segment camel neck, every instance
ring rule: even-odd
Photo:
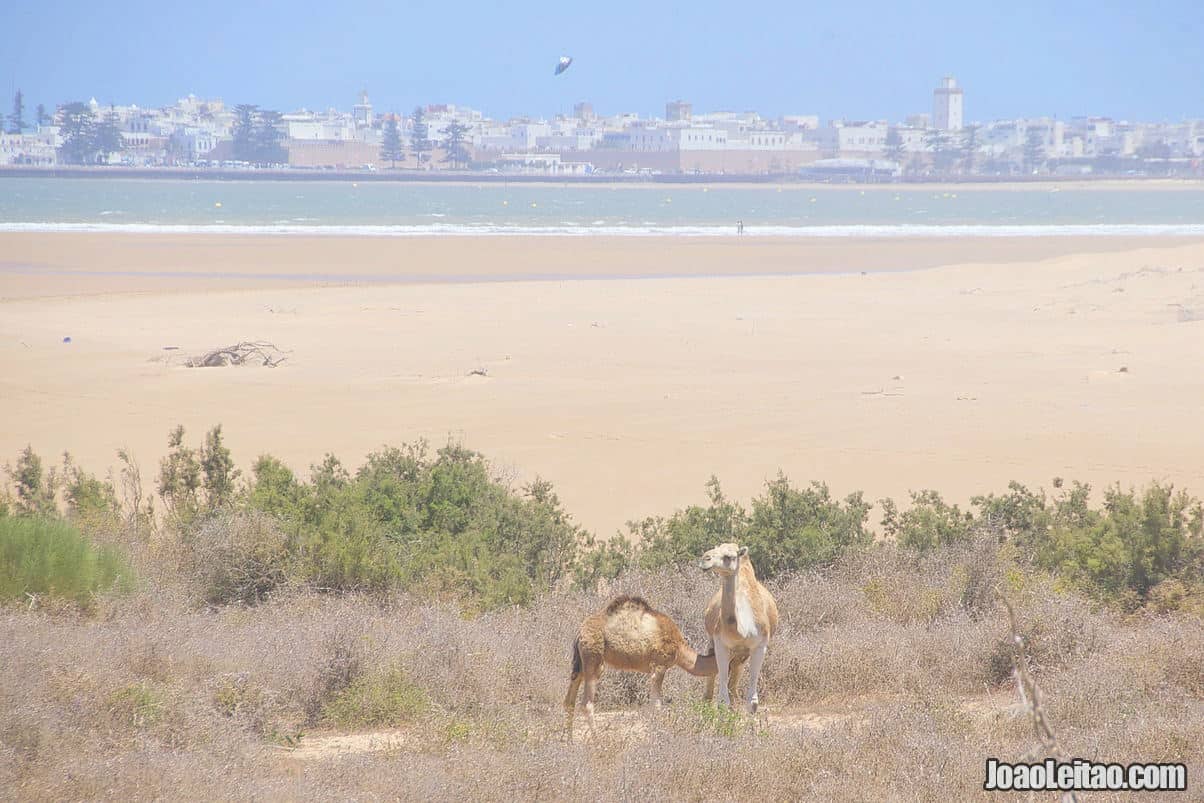
[[[738,572],[733,572],[723,577],[721,603],[721,615],[725,621],[734,621],[735,617],[735,606],[737,590]]]
[[[713,651],[705,655],[700,655],[685,643],[679,647],[676,661],[677,665],[693,676],[710,677],[716,675],[718,670],[716,657]]]

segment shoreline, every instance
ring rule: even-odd
[[[821,224],[802,226],[748,225],[742,233],[733,232],[733,224],[666,226],[601,226],[567,225],[528,226],[455,224],[332,224],[328,225],[199,223],[195,224],[124,223],[32,223],[0,222],[0,234],[60,235],[65,234],[251,237],[435,238],[507,238],[512,237],[594,239],[603,238],[659,238],[792,240],[825,239],[839,240],[878,239],[1000,239],[1082,237],[1183,238],[1204,237],[1204,223],[1148,224],[1123,223],[1111,224]]]
[[[60,296],[166,292],[272,290],[297,287],[539,283],[609,280],[744,279],[896,273],[967,264],[988,265],[1037,262],[1075,255],[1124,253],[1142,249],[1204,245],[1204,237],[1158,237],[1136,236],[813,238],[738,237],[478,236],[431,235],[394,238],[380,237],[241,234],[237,235],[68,232],[0,232],[0,302]]]
[[[1204,178],[1130,177],[1113,176],[1087,177],[968,177],[964,180],[947,177],[931,180],[912,178],[888,182],[830,182],[811,180],[791,174],[755,175],[690,174],[578,176],[510,175],[487,173],[376,170],[272,169],[171,168],[89,167],[22,167],[4,166],[0,168],[0,178],[15,178],[129,180],[176,180],[219,183],[271,181],[282,182],[385,182],[421,185],[478,186],[485,184],[512,184],[532,187],[585,186],[634,189],[672,187],[682,189],[756,189],[773,188],[805,190],[830,189],[865,191],[945,191],[1099,190],[1104,191],[1131,190],[1204,191]]]

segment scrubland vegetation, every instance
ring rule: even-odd
[[[984,758],[1018,761],[1037,746],[1026,710],[1015,704],[1011,635],[997,590],[1015,603],[1028,661],[1066,754],[1103,761],[1186,761],[1193,790],[1204,772],[1204,512],[1198,499],[1158,483],[1140,491],[1108,488],[1097,502],[1086,486],[1056,481],[1047,493],[1015,484],[961,509],[924,490],[900,505],[776,479],[745,507],[710,480],[706,504],[630,524],[630,533],[603,541],[577,527],[545,481],[514,488],[479,455],[456,444],[432,451],[422,443],[380,450],[353,471],[328,455],[303,478],[269,456],[241,476],[218,428],[195,446],[177,429],[147,498],[137,464],[120,454],[120,471],[105,480],[89,476],[69,461],[50,469],[28,449],[9,467],[9,488],[0,506],[0,787],[18,799],[172,798],[635,799],[965,799],[980,796]],[[779,604],[782,623],[762,672],[762,713],[754,720],[700,704],[702,682],[673,671],[666,679],[667,711],[634,712],[647,697],[644,678],[610,671],[602,681],[597,737],[565,744],[560,703],[569,677],[569,646],[582,619],[616,593],[639,593],[677,620],[693,646],[705,647],[701,613],[717,584],[690,565],[702,551],[726,540],[743,543]],[[327,733],[395,729],[398,739],[389,750],[351,754],[305,753]]]

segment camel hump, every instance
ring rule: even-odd
[[[607,606],[605,610],[606,615],[613,614],[625,609],[632,609],[640,612],[655,613],[655,609],[642,597],[630,595],[622,595],[612,600]]]

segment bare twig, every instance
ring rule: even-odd
[[[1042,691],[1029,671],[1024,640],[1020,633],[1016,613],[1010,601],[997,586],[995,592],[1006,608],[1009,620],[1014,674],[1021,701],[1031,718],[1035,737],[1039,741],[1022,756],[1022,760],[1031,763],[1043,756],[1049,756],[1061,761],[1067,761],[1067,755],[1061,746],[1045,711]],[[1076,803],[1077,798],[1073,792],[1067,792],[1062,795],[1062,803]]]

